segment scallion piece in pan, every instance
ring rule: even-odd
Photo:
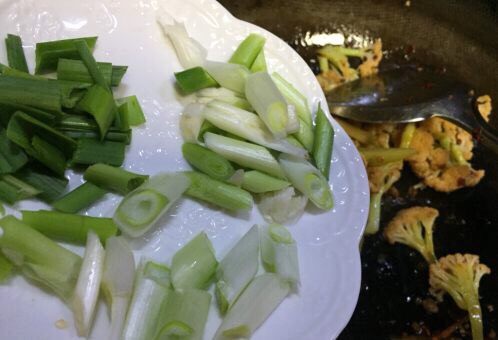
[[[84,209],[88,207],[103,197],[107,192],[107,191],[89,182],[84,183],[72,191],[52,203],[53,208],[61,212],[75,214]]]
[[[20,37],[16,35],[8,34],[5,40],[7,53],[8,62],[10,67],[23,72],[29,73],[29,72],[26,60],[23,49],[22,42]]]

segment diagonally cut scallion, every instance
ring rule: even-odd
[[[299,143],[305,147],[307,151],[311,153],[313,150],[314,140],[315,136],[314,135],[313,126],[309,125],[299,118],[300,123],[299,124],[299,130],[292,135],[299,141]]]
[[[306,196],[319,208],[323,210],[329,210],[333,208],[334,202],[331,190],[328,182],[320,171],[307,161],[290,155],[282,154],[279,157],[279,162],[288,178],[295,188],[301,192]]]
[[[143,184],[149,177],[148,175],[142,175],[126,171],[124,169],[100,163],[88,167],[84,174],[84,179],[104,189],[116,192],[122,195],[125,195]]]
[[[332,154],[334,135],[334,131],[333,127],[330,123],[321,107],[319,106],[316,116],[315,123],[316,123],[315,132],[315,139],[313,147],[313,156],[315,163],[317,167],[328,180],[329,176]]]
[[[107,340],[120,340],[126,316],[127,309],[133,292],[133,284],[135,273],[135,263],[133,253],[126,240],[122,237],[112,236],[106,241],[104,267],[102,282],[102,290],[110,310],[111,322],[110,331]]]
[[[246,78],[251,74],[247,67],[240,65],[221,62],[210,61],[206,61],[204,65],[205,68],[211,77],[221,86],[228,89],[236,92],[242,94],[244,93],[245,89]]]
[[[217,281],[216,286],[216,296],[219,309],[222,314],[226,313],[228,309],[232,306],[236,299],[257,273],[259,265],[259,231],[256,225],[247,232],[225,256],[219,264],[216,274]]]
[[[252,73],[261,72],[266,72],[267,70],[267,66],[266,59],[264,51],[262,48],[260,52],[254,61],[250,69],[250,70]]]
[[[271,149],[282,152],[292,154],[299,157],[305,157],[307,153],[304,148],[293,145],[284,139],[279,140],[274,138],[270,131],[266,127],[262,120],[256,115],[250,112],[240,109],[228,104],[216,100],[207,104],[206,108],[203,112],[205,119],[217,127],[252,142]]]
[[[8,34],[5,40],[9,67],[16,69],[23,72],[29,73],[28,67],[24,53],[22,44],[21,37],[16,35]]]
[[[133,191],[126,195],[116,210],[113,219],[119,227],[122,232],[132,237],[137,237],[142,235],[148,231],[160,218],[181,196],[190,185],[190,181],[186,175],[182,173],[162,173],[151,177],[151,178]]]
[[[182,153],[185,159],[194,167],[200,171],[217,180],[224,181],[228,180],[236,172],[230,162],[218,154],[206,148],[196,144],[190,143],[184,143],[182,147]]]
[[[126,72],[127,72],[128,66],[114,65],[112,66],[111,85],[111,86],[115,87],[119,86]]]
[[[93,116],[98,125],[101,136],[101,140],[104,137],[116,116],[117,110],[112,93],[105,88],[97,84],[89,88],[88,92],[84,96],[77,105],[78,109],[88,113]]]
[[[29,168],[23,168],[20,172],[16,173],[16,176],[23,181],[29,184],[35,188],[41,193],[36,196],[40,199],[48,203],[50,203],[54,201],[61,196],[67,186],[68,180],[64,178],[57,177],[40,172],[35,169]]]
[[[300,92],[289,82],[285,79],[278,73],[274,72],[271,76],[275,84],[286,99],[287,103],[294,106],[298,115],[300,119],[304,121],[308,126],[312,126],[312,115],[306,97]]]
[[[175,73],[175,77],[178,85],[182,91],[186,94],[192,93],[205,88],[214,87],[218,86],[217,81],[202,67],[198,66],[190,69]]]
[[[262,36],[258,34],[252,34],[248,35],[240,44],[232,55],[229,61],[230,63],[239,64],[249,68],[247,69],[251,68],[257,57],[263,49],[266,39]]]
[[[123,112],[124,115],[126,115],[130,126],[137,126],[142,124],[146,122],[146,119],[144,113],[136,96],[134,95],[126,97],[117,99],[116,101],[119,107],[119,111]]]
[[[284,180],[273,177],[261,172],[253,170],[254,171],[246,171],[243,177],[242,188],[250,192],[255,193],[264,193],[268,192],[281,190],[290,186],[290,183]]]
[[[124,143],[111,141],[101,141],[93,139],[82,138],[77,141],[77,147],[71,160],[71,164],[90,165],[100,163],[116,166],[120,166],[124,163],[126,145]]]
[[[188,289],[205,289],[211,281],[215,274],[218,263],[215,257],[214,250],[210,241],[205,233],[201,232],[175,253],[172,260],[171,271],[171,282],[175,290]]]
[[[104,258],[105,254],[104,249],[97,235],[91,231],[88,234],[84,256],[71,305],[75,321],[75,325],[79,336],[88,336],[93,322],[97,300],[98,299],[104,266]]]
[[[214,134],[208,132],[204,134],[204,141],[207,148],[222,156],[228,160],[247,168],[258,170],[280,178],[285,178],[285,174],[276,160],[270,152],[265,148],[261,146]]]
[[[180,121],[179,123],[182,136],[185,142],[197,143],[198,139],[200,135],[201,127],[205,121],[202,115],[205,105],[197,103],[191,103],[184,108],[182,113],[180,117]]]
[[[85,183],[81,185],[57,200],[52,203],[53,208],[61,212],[74,214],[90,206],[95,202],[102,198],[107,192],[107,191],[89,182],[85,182]]]
[[[253,110],[249,102],[240,94],[222,87],[216,88],[208,88],[197,91],[196,94],[198,98],[198,102],[207,104],[213,100],[218,100],[229,104],[244,110],[252,111]]]
[[[117,227],[110,218],[94,217],[83,215],[78,215],[53,211],[42,210],[34,211],[22,210],[22,221],[34,229],[50,238],[70,243],[83,244],[87,241],[87,234],[91,231],[95,233],[103,242],[110,237],[116,235],[117,231]]]

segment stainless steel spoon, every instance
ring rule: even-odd
[[[344,118],[367,123],[404,123],[421,121],[436,116],[449,120],[473,134],[478,141],[494,150],[498,153],[498,130],[488,125],[475,108],[472,96],[469,95],[469,89],[463,84],[450,78],[444,74],[433,71],[411,67],[404,67],[382,72],[375,76],[361,79],[340,86],[327,94],[327,99],[331,113]]]

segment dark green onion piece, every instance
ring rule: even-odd
[[[12,204],[20,200],[33,197],[41,193],[36,188],[18,178],[11,175],[5,175],[0,178],[0,201],[3,201],[9,204]]]
[[[117,227],[111,218],[103,218],[63,213],[54,211],[47,211],[43,210],[35,211],[28,211],[24,210],[22,213],[22,221],[26,224],[35,229],[49,238],[70,243],[85,244],[88,232],[92,231],[96,233],[104,245],[107,238],[117,235]]]
[[[150,177],[147,175],[142,175],[126,171],[124,169],[103,164],[96,164],[91,166],[85,171],[84,176],[85,180],[91,182],[99,187],[125,195],[138,187],[146,181]]]
[[[78,40],[74,42],[79,54],[89,73],[93,79],[93,82],[109,90],[109,83],[105,79],[103,75],[99,69],[98,65],[87,42],[83,40]]]
[[[72,164],[90,165],[100,163],[116,166],[122,166],[125,156],[125,149],[126,145],[124,143],[108,141],[100,141],[93,139],[87,139],[83,138],[78,140],[76,150],[71,161]]]
[[[120,85],[122,79],[126,72],[128,68],[128,66],[124,66],[114,65],[112,67],[111,86],[115,87]]]
[[[329,176],[331,161],[332,153],[334,136],[334,132],[333,128],[322,109],[319,107],[316,115],[315,124],[315,136],[313,148],[313,156],[315,163],[317,167],[324,176],[329,180]]]
[[[83,97],[91,85],[92,84],[71,81],[61,80],[50,80],[51,83],[56,83],[60,89],[61,95],[61,105],[65,108],[74,108],[76,105]]]
[[[61,178],[53,176],[48,175],[34,170],[29,168],[25,168],[16,174],[16,177],[29,184],[41,192],[37,196],[38,198],[48,203],[50,203],[54,201],[60,197],[66,189],[68,181],[66,178]]]
[[[58,175],[62,177],[64,173],[67,166],[67,162],[65,156],[58,148],[42,139],[35,134],[30,142],[35,153],[34,155],[36,159],[53,171]]]
[[[0,125],[7,126],[10,119],[13,114],[17,111],[21,111],[29,115],[34,118],[47,124],[51,125],[60,113],[52,112],[48,112],[24,105],[11,103],[0,101]]]
[[[185,195],[208,202],[231,211],[246,210],[250,210],[253,205],[253,200],[251,195],[246,191],[235,186],[224,183],[213,179],[208,176],[201,173],[192,171],[185,174],[191,179],[191,184]]]
[[[116,119],[114,120],[113,127],[118,130],[121,131],[126,131],[130,130],[130,125],[128,112],[127,111],[128,107],[127,103],[117,107],[116,115]]]
[[[0,252],[0,284],[4,283],[12,276],[13,268],[14,265]]]
[[[100,136],[99,132],[95,131],[85,130],[81,130],[61,129],[61,131],[67,136],[76,140],[81,139],[92,139],[99,140]],[[131,141],[131,130],[123,132],[119,131],[108,131],[105,136],[104,141],[108,141],[124,143],[124,144],[129,145]]]
[[[208,73],[204,68],[200,67],[195,67],[181,72],[175,73],[175,77],[178,85],[183,92],[187,94],[206,88],[211,87],[215,87],[219,85]]]
[[[112,93],[105,88],[97,84],[91,87],[79,103],[78,102],[77,108],[88,113],[93,116],[98,125],[101,138],[102,140],[104,138],[116,115],[116,108]]]
[[[142,124],[146,122],[145,116],[136,95],[126,97],[117,99],[116,100],[119,107],[119,111],[126,115],[130,126],[137,126]]]
[[[0,64],[0,73],[4,73],[2,72],[7,68],[9,67],[1,63]]]
[[[30,106],[51,111],[60,111],[61,109],[62,100],[61,91],[58,85],[55,83],[44,80],[31,79],[9,76],[2,76],[0,79],[0,101],[5,102]]]
[[[56,201],[52,203],[53,208],[61,212],[70,213],[75,214],[84,209],[90,206],[95,202],[102,198],[107,192],[107,191],[89,182],[85,182],[85,183],[68,193]]]
[[[95,121],[81,115],[66,115],[58,121],[56,128],[68,136],[75,139],[85,138],[92,139],[99,139],[99,129]],[[106,134],[104,140],[124,143],[128,145],[131,141],[131,130],[123,131],[119,131],[115,128],[111,127]]]
[[[5,40],[7,53],[8,63],[10,67],[24,72],[29,73],[29,72],[22,44],[21,38],[16,35],[8,34]]]
[[[3,70],[2,74],[5,76],[9,76],[21,78],[37,80],[47,81],[50,79],[41,76],[35,75],[33,75],[24,71],[19,70],[11,67],[5,67]]]
[[[79,59],[80,57],[79,53],[75,45],[75,41],[81,40],[85,41],[90,49],[93,49],[96,43],[97,37],[83,37],[85,38],[69,39],[37,43],[35,52],[36,56],[36,63],[35,74],[50,72],[56,70],[59,59],[63,58],[68,59]]]
[[[216,153],[206,148],[196,144],[190,143],[184,143],[182,147],[182,152],[185,159],[194,167],[198,170],[206,174],[212,178],[221,181],[226,181],[236,172],[229,161]]]
[[[0,127],[0,174],[6,174],[15,172],[26,164],[28,160],[28,158],[24,152],[15,144],[10,141],[7,137],[6,130]]]
[[[260,52],[263,48],[265,43],[265,39],[263,36],[256,34],[251,34],[244,39],[233,54],[229,61],[231,63],[239,64],[245,66],[250,69]]]
[[[78,82],[91,83],[95,83],[94,79],[93,79],[83,61],[79,60],[63,59],[59,59],[57,67],[57,79],[62,80],[74,81]],[[107,85],[110,85],[113,71],[113,67],[111,63],[103,62],[98,62],[97,64],[100,72],[104,78]]]

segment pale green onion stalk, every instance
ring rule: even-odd
[[[288,282],[294,289],[299,285],[300,280],[297,245],[288,229],[281,225],[277,224],[272,224],[261,229],[261,257],[267,271],[276,273],[284,280]]]
[[[204,140],[206,147],[230,161],[244,167],[261,171],[280,178],[285,178],[285,174],[277,161],[267,149],[258,145],[242,141],[211,133],[204,133]]]
[[[235,301],[243,290],[249,283],[257,273],[259,265],[259,233],[258,228],[255,224],[236,244],[225,256],[219,264],[216,274],[217,279],[216,288],[216,296],[219,309],[222,314],[225,314]]]
[[[190,185],[190,180],[182,173],[162,173],[152,177],[139,187],[130,193],[122,200],[115,213],[113,219],[122,232],[132,237],[139,237],[148,231],[171,206],[176,201],[177,201]]]
[[[158,329],[154,338],[155,340],[168,339],[172,339],[199,340],[203,339],[204,330],[209,310],[211,299],[211,294],[203,290],[193,289],[187,289],[179,291],[171,291],[168,296],[161,309],[159,319],[157,323]]]
[[[171,289],[169,269],[164,265],[150,261],[142,263],[137,271],[132,300],[129,307],[121,339],[124,340],[148,340],[152,339],[156,331],[160,310]]]
[[[270,131],[266,127],[262,120],[256,115],[250,112],[240,109],[228,104],[216,100],[208,103],[203,113],[205,118],[211,123],[220,129],[224,130],[249,141],[271,149],[304,158],[307,156],[307,152],[304,148],[296,146],[284,139],[279,140],[274,138]]]
[[[306,196],[296,194],[296,193],[293,187],[289,187],[282,190],[261,195],[261,198],[258,207],[265,220],[270,223],[288,223],[296,220],[303,214],[308,201]]]
[[[181,289],[190,289],[188,288],[201,289],[207,287],[214,275],[218,264],[214,254],[214,250],[210,241],[203,231],[190,241],[173,256],[171,268],[171,281],[173,286],[176,290]]]
[[[278,191],[286,188],[290,186],[290,182],[273,177],[258,171],[252,170],[253,171],[248,171],[243,174],[242,188],[250,192],[255,193],[264,193],[274,191]]]
[[[287,123],[286,130],[287,134],[291,134],[299,132],[300,128],[300,120],[293,105],[287,105],[288,117],[288,125]]]
[[[205,104],[195,103],[191,103],[184,108],[182,113],[180,117],[180,123],[179,123],[182,136],[185,142],[197,143],[197,141],[202,124],[204,120],[202,113],[205,107]]]
[[[278,73],[274,72],[271,76],[275,84],[286,99],[287,103],[294,106],[297,114],[304,122],[310,126],[312,126],[312,116],[311,111],[308,104],[307,98],[300,92],[289,82],[285,79]]]
[[[122,237],[113,236],[106,241],[106,245],[103,276],[102,281],[102,289],[108,305],[110,309],[110,316],[111,322],[110,331],[107,340],[120,340],[126,316],[126,314],[133,290],[133,284],[135,273],[135,263],[133,253],[126,240]]]
[[[71,305],[75,321],[75,325],[79,336],[88,336],[93,322],[96,304],[98,299],[103,272],[105,252],[103,247],[97,235],[92,230],[88,233],[85,253],[80,272],[75,289]]]
[[[184,24],[171,19],[168,15],[163,12],[158,15],[157,21],[161,27],[163,32],[170,40],[173,45],[174,49],[182,67],[186,69],[203,65],[206,59],[207,53],[206,49],[197,41],[189,36]]]
[[[290,155],[280,154],[279,161],[288,178],[295,188],[307,196],[314,205],[323,210],[329,210],[333,208],[334,202],[331,190],[328,182],[321,172],[310,163],[307,161]]]
[[[240,187],[242,186],[245,178],[245,173],[246,173],[243,169],[239,169],[235,171],[235,172],[226,182],[235,186]]]
[[[221,62],[210,61],[206,61],[204,66],[207,71],[212,77],[219,84],[223,87],[238,93],[243,94],[245,90],[246,82],[247,77],[250,75],[250,71],[244,66],[238,64],[234,64]]]
[[[253,279],[251,282],[236,301],[223,320],[215,335],[214,339],[218,340],[227,339],[232,339],[249,338],[254,332],[271,314],[285,298],[290,293],[290,285],[279,277],[277,274],[269,273],[265,273]]]
[[[288,108],[287,102],[280,92],[270,76],[267,72],[259,72],[251,74],[247,77],[245,87],[245,96],[251,105],[276,139],[281,139],[287,136],[287,128],[290,123]]]
[[[197,91],[196,94],[198,99],[197,100],[199,103],[206,104],[214,100],[218,100],[229,104],[244,110],[252,111],[253,109],[249,102],[245,98],[243,95],[222,87],[217,88],[207,88]]]

